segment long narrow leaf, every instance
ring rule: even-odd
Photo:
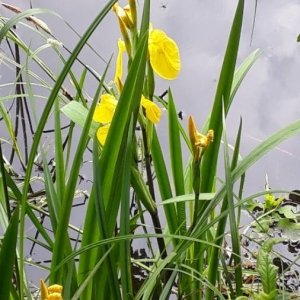
[[[216,94],[209,123],[209,129],[214,130],[215,134],[214,141],[208,149],[203,158],[201,169],[201,192],[211,192],[214,182],[215,175],[222,132],[222,102],[224,99],[225,110],[225,114],[227,114],[229,107],[229,99],[231,91],[238,50],[242,26],[244,5],[244,0],[239,0],[231,30],[219,80]]]
[[[153,138],[151,146],[152,157],[155,170],[156,170],[156,175],[162,201],[172,198],[172,192],[166,167],[162,152],[158,138],[155,128],[154,127],[153,134]],[[164,205],[164,209],[169,230],[171,233],[175,233],[178,229],[177,215],[175,205],[171,203],[167,205]],[[178,242],[175,240],[172,241],[174,245]]]
[[[234,265],[236,266],[235,271],[236,295],[237,296],[242,296],[242,270],[241,265],[240,246],[240,242],[235,215],[234,202],[234,195],[233,188],[234,184],[232,180],[229,156],[227,137],[226,131],[225,114],[223,109],[223,119],[222,117],[223,122],[224,150],[225,173],[226,183],[226,194],[228,205],[229,216],[230,226],[231,238],[233,253]],[[236,166],[236,161],[232,164]],[[223,108],[224,110],[224,105]]]
[[[24,207],[26,202],[27,193],[29,186],[30,178],[35,156],[40,140],[41,136],[49,115],[54,102],[65,79],[71,67],[75,61],[78,55],[84,46],[87,41],[99,24],[110,10],[112,6],[116,1],[114,0],[110,0],[104,8],[98,15],[88,28],[80,41],[79,41],[59,76],[53,88],[40,120],[39,126],[37,128],[33,142],[27,166],[27,170],[24,182],[22,201],[21,205]],[[24,214],[25,216],[25,211],[23,208],[21,217],[20,230],[20,264],[21,268],[20,272],[21,276],[21,291],[23,288],[23,277],[24,269],[23,271],[24,261],[24,243],[25,221]],[[6,31],[2,28],[0,37],[4,37]],[[23,295],[21,295],[21,299],[24,299]]]
[[[16,249],[18,234],[19,212],[19,205],[17,205],[3,238],[0,253],[0,268],[4,273],[0,282],[0,291],[1,299],[9,299],[10,289],[12,286],[11,284],[13,276],[13,272],[16,255]]]
[[[2,40],[6,35],[10,29],[20,21],[28,17],[31,17],[32,15],[41,14],[53,14],[57,16],[60,16],[51,10],[47,9],[36,8],[32,8],[34,9],[29,9],[25,11],[18,14],[12,18],[4,25],[0,31],[0,43]]]
[[[133,125],[131,121],[129,128],[129,133],[127,139],[127,144],[125,150],[125,156],[121,167],[124,171],[123,173],[122,188],[122,197],[120,217],[120,235],[130,235],[130,197],[131,167],[132,145],[132,141]],[[132,279],[131,270],[131,261],[130,240],[125,240],[120,243],[120,248],[124,251],[121,251],[120,255],[121,277],[122,291],[123,299],[128,300],[132,299],[133,295]]]
[[[95,196],[95,207],[98,224],[101,236],[102,239],[106,239],[110,236],[106,211],[103,199],[103,190],[101,182],[101,178],[102,176],[99,162],[98,153],[99,153],[98,148],[99,144],[97,139],[95,135],[93,146],[93,172]],[[109,249],[110,244],[103,246],[103,253],[108,253],[107,259],[103,262],[108,272],[107,280],[110,284],[111,297],[116,300],[121,299],[118,278],[115,266],[118,265],[113,260],[113,258]],[[101,286],[104,287],[104,285]]]
[[[66,253],[65,244],[68,248],[69,243],[66,241],[69,241],[68,231],[67,231],[72,205],[75,191],[82,158],[89,138],[88,134],[90,127],[94,110],[98,101],[103,82],[108,68],[107,66],[102,79],[97,89],[87,118],[80,138],[78,147],[75,153],[74,160],[70,173],[70,175],[62,203],[61,211],[58,224],[56,239],[55,239],[51,269],[53,270],[60,260],[61,261]],[[51,282],[62,282],[63,278],[62,272],[60,271],[50,275]]]
[[[177,196],[183,195],[185,193],[184,184],[184,175],[183,168],[182,155],[180,135],[178,121],[178,117],[173,98],[172,94],[169,88],[168,95],[168,99],[169,133],[169,141],[170,157],[171,167],[176,195]],[[186,208],[184,202],[179,202],[181,203],[177,203],[177,212],[178,224],[180,227],[180,231],[184,234],[186,231]]]

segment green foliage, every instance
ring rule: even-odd
[[[19,215],[19,204],[16,208],[8,225],[3,239],[0,245],[0,267],[3,273],[5,269],[5,275],[2,279],[0,283],[0,294],[3,299],[9,299],[10,291],[13,288],[11,279],[13,274],[14,269],[16,260],[16,253],[15,249],[16,249],[18,229]]]
[[[277,239],[270,239],[264,243],[259,251],[257,262],[258,265],[257,268],[258,271],[261,276],[261,278],[263,289],[264,292],[269,295],[271,294],[275,296],[274,293],[276,290],[276,280],[278,267],[274,266],[271,259],[270,252],[275,244],[285,241],[284,240],[279,238]]]
[[[0,284],[1,299],[36,299],[29,287],[30,278],[26,277],[25,249],[27,241],[33,241],[49,253],[51,260],[50,268],[43,267],[47,272],[49,283],[63,285],[63,299],[168,299],[175,288],[177,299],[212,299],[216,296],[220,299],[247,299],[243,294],[243,276],[248,273],[243,267],[243,259],[240,248],[241,235],[239,230],[241,209],[245,208],[253,215],[256,210],[260,210],[252,224],[252,232],[267,233],[274,222],[279,229],[295,231],[299,229],[299,215],[290,205],[286,205],[284,197],[277,199],[274,191],[265,190],[262,203],[243,198],[242,193],[245,173],[256,162],[281,142],[300,132],[299,120],[274,133],[243,158],[239,154],[242,141],[242,119],[238,128],[234,145],[230,146],[227,139],[226,118],[237,91],[248,72],[264,51],[256,49],[236,69],[236,64],[244,13],[244,0],[238,2],[210,115],[204,123],[204,135],[189,125],[189,135],[178,120],[175,96],[169,88],[167,102],[156,95],[154,69],[151,63],[149,45],[150,0],[145,0],[141,20],[134,20],[130,29],[121,29],[128,53],[128,65],[125,81],[106,84],[110,60],[100,75],[90,67],[84,65],[78,57],[84,47],[89,47],[88,40],[109,12],[116,1],[108,1],[79,40],[73,51],[66,57],[59,47],[46,42],[49,37],[54,38],[50,29],[40,33],[34,26],[22,23],[22,19],[43,13],[57,14],[45,9],[33,9],[22,12],[8,20],[1,18],[0,29],[0,40],[9,39],[26,57],[26,63],[5,57],[6,63],[18,69],[13,86],[23,86],[13,95],[0,97],[0,111],[11,142],[3,141],[16,155],[25,175],[20,180],[15,171],[15,161],[11,162],[0,152],[0,223],[3,233],[0,246],[0,269],[7,272]],[[275,299],[280,294],[276,287],[277,269],[271,258],[272,246],[283,239],[270,239],[259,248],[256,273],[260,276],[262,289],[248,292],[253,299]],[[34,138],[29,147],[22,147],[16,128],[5,107],[7,99],[29,99],[32,113]],[[83,161],[92,149],[91,189],[84,192],[89,196],[83,221],[83,228],[76,228],[71,224],[74,200],[83,191],[79,190],[78,180]],[[141,97],[148,97],[151,105],[154,98],[168,111],[168,149],[162,149],[159,132],[148,116],[147,107],[141,106]],[[103,94],[109,94],[117,99],[105,144],[98,142],[98,134],[107,124],[94,122],[94,113]],[[11,29],[16,23],[30,30],[45,43],[33,52]],[[38,55],[48,48],[53,49],[63,66],[58,75],[53,74],[47,64]],[[134,256],[131,247],[135,239],[141,239],[147,243],[149,257]],[[97,79],[92,102],[87,101],[84,91],[89,72]],[[54,124],[53,144],[45,145],[43,132],[52,115]],[[75,96],[68,92],[63,84],[68,75],[73,81]],[[184,171],[183,146],[191,151],[192,156]],[[134,267],[145,276],[136,288],[134,282]],[[83,66],[79,78],[73,74],[73,65],[77,60]],[[216,185],[217,168],[224,168],[224,178]],[[43,197],[37,196],[34,190],[36,182],[42,185]],[[69,121],[66,141],[62,129],[62,119]],[[43,98],[45,106],[40,114],[35,98]],[[49,218],[50,234],[44,227],[40,216]],[[35,237],[26,231],[28,220],[37,232]],[[232,265],[224,256],[229,241]],[[43,75],[33,71],[31,61],[36,62]],[[42,88],[47,92],[46,96],[37,95],[36,88]],[[214,130],[214,143],[209,142],[209,130]],[[38,165],[42,176],[35,176],[34,167]],[[220,149],[224,157],[224,167],[219,162]],[[71,230],[77,234],[77,241],[71,241]],[[53,164],[49,165],[49,155],[53,152]],[[230,242],[227,238],[226,228],[230,228]],[[130,210],[132,199],[135,206],[134,213]],[[133,10],[136,2],[129,0],[130,6]],[[168,154],[170,158],[170,166],[165,161]],[[54,82],[48,83],[44,75]]]
[[[284,199],[284,197],[278,198],[280,199],[276,199],[274,195],[270,194],[267,194],[265,198],[265,209],[270,210],[277,207]]]

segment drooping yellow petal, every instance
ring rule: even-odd
[[[93,119],[96,122],[104,123],[108,123],[112,121],[113,115],[116,108],[118,102],[112,95],[108,94],[103,94],[100,99],[100,103],[96,108],[94,112]]]
[[[118,41],[118,54],[116,62],[116,71],[114,81],[117,87],[119,94],[121,94],[122,89],[123,85],[122,82],[123,58],[123,52],[126,50],[124,40],[123,42],[120,38]]]
[[[110,126],[110,124],[103,126],[98,129],[97,134],[97,138],[101,145],[104,146],[106,139]]]
[[[162,113],[160,108],[153,102],[147,99],[143,96],[142,95],[141,104],[145,109],[147,118],[152,122],[154,123],[158,123],[160,121],[160,117]]]
[[[181,67],[179,50],[177,45],[174,40],[170,38],[162,31],[157,29],[153,29],[150,33],[149,38],[149,50],[150,62],[153,69],[160,77],[171,80],[177,77]]]
[[[48,289],[43,279],[41,279],[40,282],[40,286],[41,300],[45,300],[48,299]]]

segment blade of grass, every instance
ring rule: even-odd
[[[52,10],[39,8],[35,8],[33,9],[29,9],[20,13],[16,15],[5,23],[5,24],[0,31],[0,42],[2,41],[4,37],[5,37],[12,27],[22,20],[33,15],[40,14],[52,14],[58,16],[60,16]]]
[[[56,237],[54,245],[52,261],[51,266],[52,271],[58,263],[63,259],[66,249],[68,253],[68,251],[65,247],[69,248],[69,238],[67,230],[74,196],[83,154],[86,148],[89,138],[88,134],[93,116],[94,110],[98,101],[103,82],[108,69],[108,65],[104,72],[103,78],[100,83],[97,89],[92,103],[80,138],[79,143],[74,156],[74,160],[71,168],[70,175],[68,182],[62,202],[61,212],[59,218]],[[63,282],[63,274],[61,270],[51,274],[50,279],[51,284]]]
[[[55,170],[54,177],[56,184],[56,189],[57,199],[61,201],[60,202],[64,199],[65,187],[65,168],[63,150],[64,152],[63,146],[62,135],[61,126],[60,115],[59,104],[59,100],[57,97],[55,104],[54,116],[55,132],[54,143],[55,141]]]
[[[222,101],[224,98],[225,108],[225,114],[226,116],[229,108],[229,99],[231,91],[238,50],[242,26],[244,5],[244,0],[239,0],[232,26],[224,59],[219,80],[216,94],[210,118],[209,129],[213,129],[215,134],[214,141],[207,150],[203,158],[201,169],[201,192],[211,192],[213,187],[217,164],[221,137],[222,133],[222,115]]]
[[[108,223],[108,235],[111,236],[115,228],[121,199],[122,172],[121,168],[115,167],[120,165],[124,157],[124,152],[123,150],[126,146],[127,138],[126,138],[129,126],[130,116],[133,115],[133,123],[136,124],[138,112],[139,111],[142,92],[147,57],[148,45],[148,32],[140,39],[136,54],[129,68],[128,74],[116,109],[114,115],[100,158],[100,167],[103,172],[103,176],[101,177],[103,190],[103,197]],[[97,279],[100,283],[106,280],[105,273],[102,272]]]
[[[256,49],[248,56],[238,68],[235,72],[234,74],[229,101],[228,107],[229,105],[229,108],[231,104],[236,94],[236,93],[240,86],[243,80],[248,73],[249,71],[257,60],[259,58],[265,53],[265,50],[257,49]]]
[[[132,137],[133,129],[132,118],[129,128],[125,156],[122,163],[121,168],[124,170],[122,184],[122,198],[120,216],[120,234],[125,236],[130,234],[130,193],[131,171],[132,144]],[[132,278],[131,271],[131,257],[130,240],[125,240],[120,243],[120,249],[123,249],[120,253],[121,284],[122,286],[122,299],[127,300],[131,300],[133,296]]]
[[[243,292],[242,291],[243,283],[241,263],[240,245],[239,240],[240,242],[239,233],[237,227],[236,219],[235,215],[233,191],[234,182],[232,181],[231,172],[233,166],[233,169],[237,162],[238,161],[233,161],[231,168],[230,166],[228,148],[228,144],[226,132],[226,127],[224,109],[223,111],[223,126],[224,148],[225,175],[226,180],[225,185],[226,183],[226,194],[228,205],[229,218],[230,224],[231,240],[233,252],[233,256],[235,269],[235,275],[236,293],[235,297],[237,296],[241,296]],[[235,156],[236,160],[238,156]]]
[[[156,262],[156,267],[143,284],[142,286],[135,297],[136,300],[141,299],[143,296],[143,299],[152,299],[151,296],[157,282],[157,278],[158,278],[162,271],[172,260],[175,256],[175,255],[174,251],[168,255],[166,259],[162,260],[159,259],[157,263]]]
[[[52,240],[49,236],[45,229],[41,224],[34,213],[33,214],[32,207],[28,204],[26,202],[26,213],[34,225],[50,247],[52,248],[53,244]],[[5,176],[7,185],[12,191],[16,199],[16,201],[21,202],[22,196],[22,195],[12,178],[9,175],[5,169]]]
[[[168,99],[169,133],[169,141],[170,157],[171,167],[176,196],[183,195],[185,193],[184,184],[184,177],[182,157],[181,144],[179,128],[178,123],[178,117],[173,98],[172,94],[169,88],[168,95]],[[180,227],[180,232],[185,235],[186,231],[186,213],[185,202],[180,202],[176,204],[177,212],[178,224]]]
[[[269,137],[248,154],[237,166],[232,172],[232,183],[236,182],[252,165],[260,159],[267,153],[278,145],[284,141],[300,132],[300,120],[298,120],[283,128]],[[194,230],[190,237],[196,237],[200,235],[205,230],[207,226],[211,226],[213,224],[205,224],[207,218],[210,214],[210,211],[215,208],[218,203],[225,197],[226,193],[226,186],[224,183],[221,188],[217,192],[212,200],[208,204],[206,208],[201,215],[200,215]],[[179,258],[186,249],[191,245],[191,241],[186,241],[188,242],[183,242],[179,245],[178,245],[176,258]]]
[[[121,170],[115,167],[120,156],[123,155],[123,148],[125,147],[126,141],[124,134],[128,129],[130,116],[133,111],[134,115],[134,123],[136,120],[141,98],[146,63],[148,44],[148,37],[146,34],[140,42],[140,45],[132,62],[114,115],[101,156],[100,161],[101,167],[105,172],[102,177],[103,183],[105,206],[108,202],[112,206],[112,202],[109,202],[111,191],[113,195],[115,189],[112,189],[113,177],[117,175]]]
[[[2,242],[0,254],[0,268],[3,272],[5,269],[5,274],[0,281],[0,294],[2,299],[9,299],[10,291],[12,285],[11,283],[12,281],[16,255],[16,249],[18,234],[19,212],[20,205],[17,205],[4,235]]]
[[[33,166],[35,156],[41,137],[44,128],[49,116],[51,109],[63,82],[76,59],[78,55],[84,46],[87,41],[99,24],[110,10],[113,5],[116,1],[112,0],[107,3],[107,4],[101,11],[95,19],[88,28],[82,38],[78,43],[70,56],[58,78],[52,90],[47,103],[40,119],[40,121],[36,131],[28,161],[27,168],[26,176],[25,177],[21,205],[25,208],[27,197],[27,193],[29,186],[31,173]],[[21,210],[20,233],[20,270],[21,278],[20,282],[21,284],[20,289],[23,290],[24,258],[24,242],[25,220],[25,209]],[[6,23],[6,29],[3,27],[0,32],[0,40],[3,38],[10,27]],[[21,299],[24,300],[24,295],[21,293]],[[8,24],[11,26],[15,25],[13,23]],[[27,14],[23,14],[22,17],[23,17]],[[33,13],[32,9],[30,13]]]
[[[116,168],[119,164],[124,154],[123,150],[126,144],[126,132],[128,132],[129,120],[132,112],[134,113],[135,125],[140,102],[146,63],[147,47],[148,42],[147,40],[148,36],[146,35],[141,40],[136,54],[132,62],[113,118],[100,159],[100,168],[103,172],[101,177],[104,206],[106,210],[106,214],[108,219],[108,236],[112,234],[116,223],[116,219],[119,208],[120,198],[120,191],[117,187],[121,184],[120,178],[122,172],[121,168]],[[89,245],[99,234],[88,229],[95,228],[97,220],[94,213],[94,205],[92,205],[93,197],[90,201],[86,215],[83,238],[82,239],[82,246]],[[92,255],[87,253],[81,256],[79,266],[79,273],[86,272],[88,266],[94,266],[98,258],[99,253],[95,251]],[[82,295],[88,299],[91,297],[92,289],[90,283]],[[83,281],[85,277],[80,277],[79,282]],[[101,276],[107,276],[103,272]],[[92,226],[87,229],[86,226]]]
[[[49,166],[46,160],[45,154],[42,151],[41,154],[43,162],[43,167],[45,184],[45,188],[47,201],[47,206],[49,211],[49,215],[52,228],[54,234],[56,233],[59,216],[61,208],[61,204],[57,196],[52,178],[50,173]]]
[[[11,180],[11,178],[6,171],[4,164],[2,149],[2,146],[0,142],[0,175],[1,173],[0,182],[0,205],[2,206],[4,211],[5,217],[8,221],[11,217],[11,209],[9,201],[9,197],[7,187],[7,182],[6,177],[9,176]]]
[[[190,151],[191,153],[192,151],[191,144],[188,136],[187,135],[187,134],[181,124],[179,122],[177,123],[180,131],[180,133],[186,144]],[[169,110],[168,105],[168,103],[161,98],[156,96],[154,96],[155,99],[164,106],[165,109]]]
[[[99,143],[95,134],[93,145],[93,176],[95,184],[94,183],[95,197],[95,205],[96,215],[98,223],[101,239],[106,239],[110,236],[109,233],[108,223],[106,211],[104,204],[103,197],[103,189],[101,183],[101,171],[99,161],[98,152]],[[114,299],[121,299],[118,278],[115,266],[117,265],[117,262],[113,261],[113,256],[109,252],[107,258],[104,262],[104,265],[108,272],[105,276],[107,276],[107,280],[110,285],[110,296]],[[102,253],[106,253],[111,251],[109,249],[110,245],[104,245]]]
[[[151,150],[153,162],[156,173],[159,190],[162,201],[172,198],[172,192],[166,167],[165,162],[158,138],[155,127],[153,129],[153,137],[151,146]],[[174,203],[167,204],[169,205],[164,205],[164,209],[167,223],[170,233],[174,233],[177,232],[178,228],[176,209]],[[177,244],[177,240],[171,240],[174,246]]]
[[[221,213],[228,210],[228,214],[226,214],[218,223],[218,224],[215,236],[215,243],[217,247],[213,247],[208,268],[208,281],[214,285],[216,281],[217,277],[217,272],[215,271],[218,267],[219,262],[220,248],[222,244],[224,238],[224,234],[226,227],[227,221],[227,217],[230,212],[231,211],[235,209],[231,206],[229,208],[229,198],[227,193],[222,203],[221,209]],[[240,142],[241,137],[242,125],[241,121],[240,124],[236,141],[233,158],[232,160],[231,171],[236,167],[238,159]],[[210,291],[207,291],[209,295],[206,297],[213,297],[211,289]],[[225,156],[225,149],[224,154]]]

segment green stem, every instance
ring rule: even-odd
[[[142,129],[143,142],[144,146],[144,155],[146,172],[149,191],[154,202],[155,202],[155,194],[153,181],[152,174],[151,165],[150,150],[148,146],[147,132],[146,131],[145,126],[141,125]],[[151,216],[154,227],[155,233],[158,234],[162,234],[162,231],[160,222],[157,211],[155,213],[151,212],[149,212]],[[166,247],[163,238],[157,238],[158,247],[161,254],[162,258],[166,258],[167,256]]]

